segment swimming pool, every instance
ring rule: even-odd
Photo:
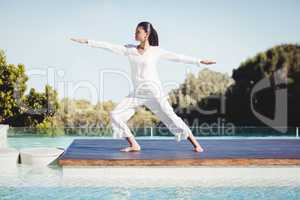
[[[0,199],[26,200],[27,199],[198,199],[300,199],[300,170],[298,166],[285,167],[281,166],[273,167],[196,167],[191,168],[155,167],[151,168],[147,167],[136,168],[132,167],[112,167],[91,169],[87,168],[75,169],[63,169],[56,165],[45,167],[34,167],[19,165],[17,169],[13,169],[0,173]],[[93,138],[84,136],[80,137],[61,136],[63,137],[8,137],[8,145],[17,149],[29,147],[56,147],[67,148],[70,143],[76,138]]]

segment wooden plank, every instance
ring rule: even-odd
[[[220,165],[224,166],[237,165],[300,165],[300,140],[296,139],[211,139],[199,140],[205,151],[201,153],[192,151],[192,146],[186,139],[178,143],[174,140],[170,139],[136,139],[143,149],[139,152],[120,152],[119,149],[127,146],[127,141],[120,139],[75,139],[67,149],[60,157],[58,163],[63,166],[199,166],[203,165],[206,166],[215,166]]]

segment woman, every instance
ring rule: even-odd
[[[79,39],[71,38],[71,40],[93,47],[104,49],[119,55],[127,56],[130,62],[132,79],[135,90],[125,97],[110,113],[112,129],[113,129],[113,138],[126,138],[129,144],[129,146],[120,150],[125,152],[140,151],[141,149],[140,145],[138,144],[126,123],[135,112],[136,108],[139,106],[144,105],[150,109],[168,128],[176,137],[178,142],[180,141],[182,137],[189,140],[194,147],[193,150],[197,152],[203,152],[203,149],[197,141],[189,128],[180,117],[177,116],[167,99],[169,97],[164,95],[162,87],[156,68],[156,62],[160,59],[164,59],[172,61],[201,66],[201,64],[214,64],[216,61],[208,60],[202,60],[181,54],[177,54],[159,47],[159,42],[157,33],[150,22],[142,22],[137,25],[135,35],[135,40],[140,42],[139,45],[128,44],[124,45],[113,44],[103,41],[98,41],[80,38]]]

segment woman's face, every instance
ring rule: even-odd
[[[136,28],[135,36],[135,40],[137,41],[144,42],[146,40],[147,34],[144,29],[140,26]]]

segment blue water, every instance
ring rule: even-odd
[[[208,188],[202,187],[174,187],[152,188],[133,188],[111,187],[49,187],[0,187],[0,200],[35,200],[50,199],[57,200],[61,199],[63,200],[68,199],[77,200],[109,200],[116,199],[120,200],[124,199],[141,200],[153,200],[162,199],[167,200],[171,199],[174,200],[178,199],[182,200],[189,199],[199,200],[203,199],[208,200],[222,200],[226,199],[237,200],[241,200],[245,199],[250,200],[254,199],[271,200],[279,199],[294,200],[300,200],[300,189],[291,187],[212,187]]]

